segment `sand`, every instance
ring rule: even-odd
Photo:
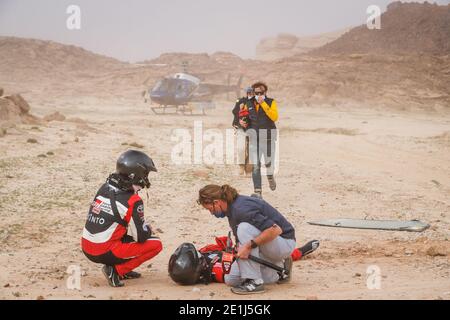
[[[63,121],[43,122],[39,125],[18,124],[0,139],[0,207],[2,214],[0,225],[2,244],[0,251],[0,299],[239,299],[224,284],[216,284],[181,287],[168,278],[167,263],[175,248],[183,242],[194,242],[198,247],[214,241],[214,236],[226,235],[228,228],[226,220],[215,219],[195,203],[198,189],[209,183],[230,183],[243,194],[251,194],[252,188],[251,178],[238,176],[238,167],[231,165],[176,165],[171,162],[171,151],[175,143],[171,138],[172,129],[182,128],[192,130],[195,121],[203,121],[204,129],[217,128],[223,131],[230,126],[232,102],[222,102],[206,116],[157,116],[143,103],[77,97],[72,100],[58,99],[49,104],[31,100],[32,113],[41,117],[57,110],[67,118]],[[264,198],[281,211],[296,228],[298,245],[315,238],[321,241],[320,249],[304,260],[295,263],[292,282],[284,285],[270,285],[265,293],[247,298],[271,299],[450,299],[450,199],[450,119],[448,111],[414,112],[370,109],[363,106],[345,107],[298,107],[280,104],[280,169],[277,176],[278,188],[273,193],[263,179]],[[159,170],[151,176],[152,185],[148,193],[142,192],[147,218],[162,240],[164,248],[160,255],[136,269],[144,275],[140,280],[128,280],[124,288],[112,288],[107,285],[99,266],[88,261],[80,250],[80,238],[89,205],[98,188],[114,169],[116,157],[133,143],[152,156]],[[410,220],[418,219],[431,224],[431,228],[421,233],[370,231],[319,227],[306,224],[308,220],[333,217]],[[71,265],[79,266],[82,272],[80,290],[67,289],[68,269]],[[370,275],[366,273],[371,265],[380,269],[381,288],[370,290]]]

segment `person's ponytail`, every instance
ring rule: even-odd
[[[227,203],[231,203],[235,200],[238,195],[238,193],[236,189],[226,184],[224,186],[223,184],[221,188],[222,192],[222,199],[226,201]]]

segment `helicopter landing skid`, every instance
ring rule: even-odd
[[[167,115],[171,114],[175,115],[179,114],[184,115],[198,115],[200,114],[194,114],[194,109],[197,109],[192,106],[186,105],[162,105],[158,106],[152,106],[151,109],[155,115]],[[200,115],[206,115],[206,113],[205,108],[201,108],[201,113]],[[170,112],[166,112],[166,110],[170,110]]]

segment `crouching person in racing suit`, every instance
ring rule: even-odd
[[[82,249],[87,258],[93,262],[103,264],[102,270],[110,285],[114,287],[120,287],[124,285],[120,280],[138,278],[142,275],[132,270],[157,255],[162,249],[162,244],[159,238],[152,236],[151,227],[145,222],[143,201],[138,194],[139,189],[150,187],[148,176],[150,171],[157,171],[153,162],[144,152],[129,150],[121,155],[117,161],[116,172],[110,175],[98,191],[90,207],[81,242]]]

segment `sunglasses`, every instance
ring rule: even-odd
[[[256,92],[255,90],[254,94],[258,96],[260,95],[264,95],[265,92],[259,92],[261,91]]]
[[[213,201],[208,199],[197,199],[196,201],[198,205],[209,204],[213,203]]]

